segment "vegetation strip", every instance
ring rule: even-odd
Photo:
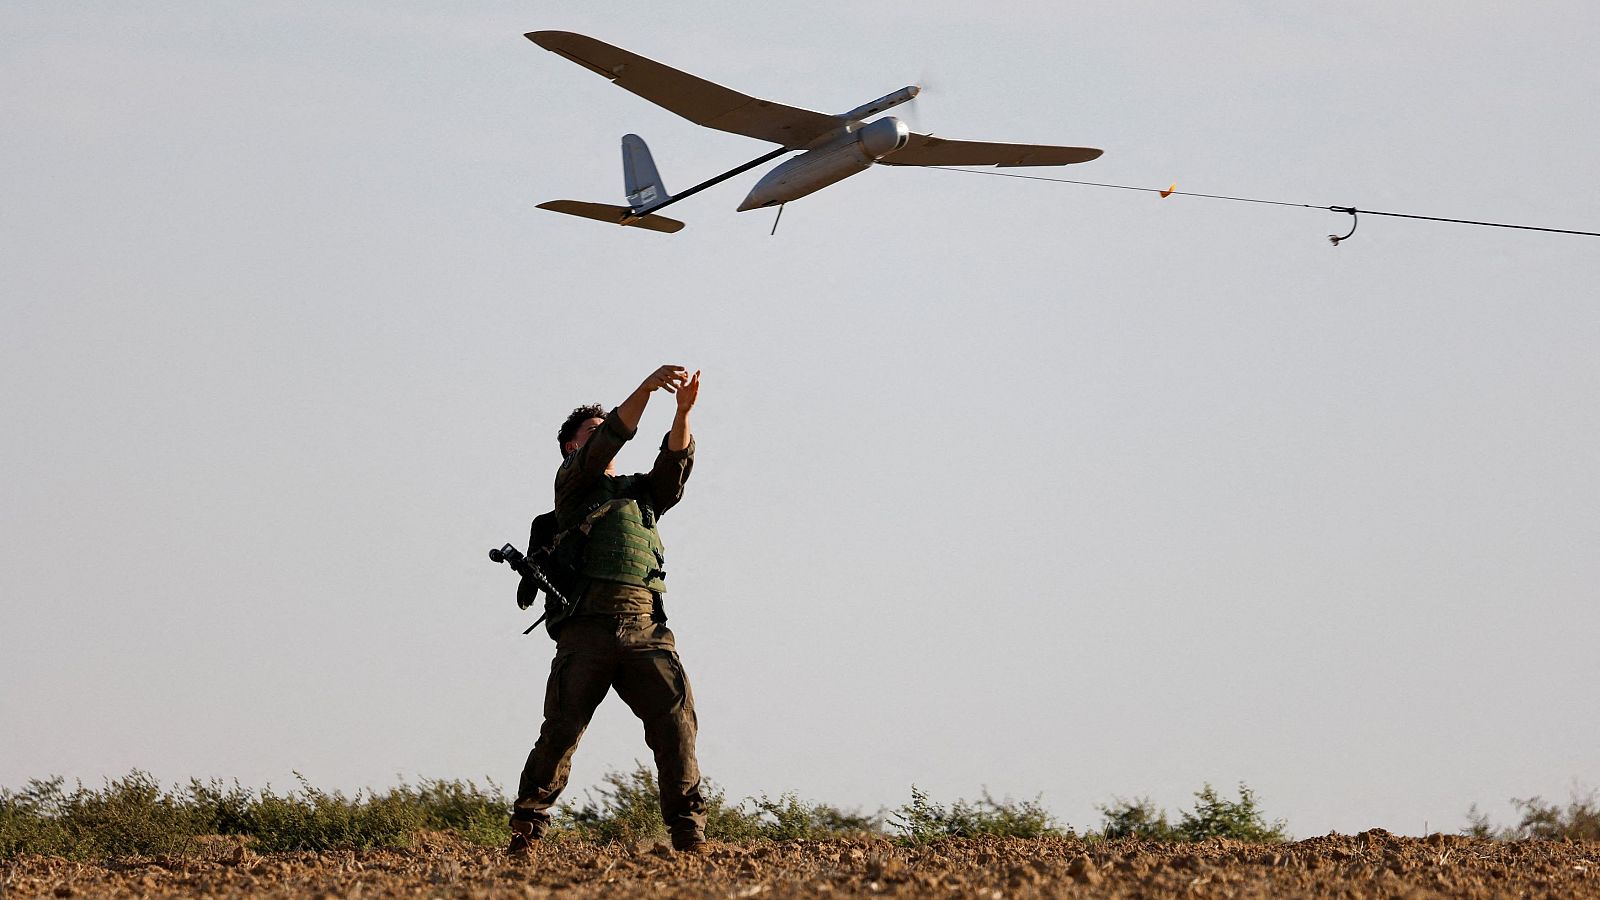
[[[299,788],[282,794],[268,787],[256,793],[235,783],[190,781],[186,786],[164,789],[151,775],[136,771],[97,790],[80,785],[69,791],[61,777],[31,781],[23,790],[0,789],[0,860],[32,855],[87,859],[208,853],[220,835],[256,853],[299,851],[360,851],[413,846],[424,834],[442,833],[473,846],[495,847],[509,840],[507,798],[493,782],[430,780],[352,796],[319,790],[300,778]],[[910,802],[894,810],[869,814],[801,801],[794,793],[729,802],[719,788],[708,789],[707,834],[714,841],[741,843],[865,837],[913,848],[961,838],[1060,838],[1096,842],[1121,839],[1190,843],[1216,839],[1272,844],[1287,840],[1286,823],[1265,819],[1254,793],[1241,783],[1237,799],[1227,799],[1207,784],[1175,824],[1147,798],[1118,801],[1100,807],[1103,823],[1082,833],[1055,820],[1038,801],[983,800],[942,805],[913,785]],[[643,764],[630,773],[611,773],[580,802],[562,805],[551,836],[557,842],[628,843],[653,840],[664,836],[653,773]],[[1600,840],[1600,797],[1575,790],[1566,806],[1533,799],[1512,801],[1523,817],[1516,826],[1496,830],[1474,806],[1465,833],[1476,838]]]

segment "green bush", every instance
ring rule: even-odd
[[[469,781],[425,780],[415,787],[405,783],[385,793],[356,794],[352,797],[316,790],[297,774],[301,789],[280,795],[269,788],[258,795],[238,785],[192,779],[185,789],[163,790],[151,775],[137,770],[96,790],[81,785],[69,793],[62,778],[32,781],[21,791],[0,790],[0,859],[26,854],[54,854],[78,857],[142,855],[183,852],[192,848],[194,838],[204,835],[250,836],[262,851],[348,849],[409,845],[418,829],[450,831],[479,844],[500,844],[508,839],[509,804],[492,783],[486,790]]]
[[[636,763],[634,770],[627,773],[613,771],[602,777],[602,786],[586,793],[586,800],[579,806],[564,804],[557,809],[552,825],[555,836],[598,841],[631,841],[664,837],[667,833],[661,814],[658,787],[655,772],[642,763]],[[763,824],[759,813],[745,811],[742,804],[729,804],[722,790],[707,780],[701,787],[706,809],[705,835],[712,840],[745,841],[762,837]]]
[[[30,780],[27,787],[18,792],[0,788],[0,858],[9,858],[24,854],[67,855],[71,846],[71,841],[61,816],[65,806],[64,779],[59,776],[44,780]]]
[[[214,835],[249,835],[256,833],[255,798],[252,791],[242,788],[236,780],[231,788],[225,788],[220,779],[207,782],[190,779],[186,801],[193,809],[193,823],[197,834]]]
[[[731,804],[726,800],[723,790],[707,781],[703,788],[707,807],[705,833],[708,839],[735,842],[758,840],[765,837],[765,825],[759,812],[746,811],[743,802]]]
[[[882,823],[879,816],[867,816],[858,812],[848,813],[829,805],[804,803],[791,791],[774,800],[763,794],[760,799],[750,801],[763,818],[760,829],[761,837],[772,840],[820,839],[837,836],[881,833]]]
[[[1567,806],[1543,801],[1538,795],[1527,799],[1514,798],[1509,802],[1522,814],[1518,825],[1509,828],[1495,829],[1487,816],[1473,804],[1468,813],[1468,826],[1462,832],[1471,836],[1507,840],[1541,839],[1552,840],[1600,840],[1600,792],[1593,790],[1585,791],[1574,785]]]
[[[1148,797],[1133,801],[1117,798],[1112,805],[1098,807],[1105,819],[1098,835],[1107,838],[1133,838],[1164,841],[1198,841],[1214,837],[1256,842],[1277,842],[1286,840],[1286,824],[1281,820],[1268,823],[1260,812],[1254,792],[1241,782],[1239,786],[1239,800],[1233,801],[1223,799],[1208,782],[1202,790],[1195,793],[1196,802],[1193,810],[1183,813],[1177,826],[1170,824],[1165,811],[1158,809]]]
[[[202,830],[201,816],[181,798],[167,791],[148,773],[136,771],[122,779],[108,782],[103,793],[81,787],[68,798],[70,820],[80,844],[93,846],[95,854],[109,856],[146,855],[181,852],[189,846],[192,838]]]
[[[774,800],[763,794],[760,799],[749,798],[736,804],[728,802],[724,790],[707,781],[702,788],[706,806],[705,834],[709,839],[734,842],[765,840],[817,839],[831,836],[881,832],[879,818],[846,812],[824,804],[807,804],[790,792]],[[665,837],[666,829],[661,817],[656,775],[648,766],[638,762],[632,772],[611,772],[603,777],[601,786],[587,793],[581,805],[564,804],[556,810],[551,834],[556,837],[598,841],[631,841]]]
[[[1515,830],[1519,837],[1540,839],[1600,840],[1600,797],[1593,790],[1583,797],[1575,787],[1570,801],[1564,809],[1555,803],[1545,803],[1537,796],[1526,800],[1512,799],[1511,803],[1522,811],[1522,818]]]
[[[666,832],[661,816],[654,772],[639,764],[632,773],[609,772],[605,775],[600,786],[587,792],[581,806],[563,804],[556,809],[552,824],[555,836],[600,841],[628,841],[664,836]]]
[[[22,792],[0,791],[0,858],[24,853],[65,855],[75,857],[149,855],[185,852],[198,835],[248,832],[248,793],[238,788],[224,792],[219,783],[205,784],[193,780],[187,794],[164,790],[152,776],[137,769],[124,778],[108,781],[101,791],[85,787],[81,782],[69,794],[62,777],[31,781]]]
[[[1099,834],[1106,839],[1133,838],[1147,840],[1170,841],[1179,839],[1169,822],[1164,810],[1159,810],[1149,797],[1132,800],[1116,798],[1112,804],[1097,807],[1105,818]]]
[[[424,780],[415,788],[404,782],[384,795],[384,802],[415,809],[424,829],[453,832],[471,843],[491,846],[505,843],[510,839],[509,820],[511,805],[497,785],[489,780],[487,788],[480,788],[472,781]]]
[[[119,856],[179,853],[189,849],[193,838],[204,830],[203,817],[180,796],[164,790],[150,774],[137,770],[120,779],[108,780],[103,790],[88,789],[81,784],[71,793],[58,792],[47,804],[55,809],[51,817],[62,828],[70,853],[81,856]]]
[[[358,794],[348,798],[338,791],[328,793],[313,787],[297,772],[301,793],[276,794],[269,788],[263,790],[254,806],[256,847],[264,851],[354,849],[410,846],[416,831],[424,827],[424,816],[420,808],[394,792],[383,796]]]
[[[1286,823],[1281,820],[1268,823],[1259,809],[1254,793],[1242,781],[1239,785],[1239,798],[1236,802],[1222,799],[1208,782],[1196,795],[1195,809],[1184,813],[1176,829],[1183,840],[1198,841],[1214,837],[1256,842],[1280,842],[1286,839]]]
[[[1071,834],[1070,830],[1063,831],[1037,801],[996,801],[985,792],[983,799],[974,803],[958,799],[949,809],[931,801],[927,794],[913,785],[911,802],[891,812],[894,826],[900,833],[901,841],[911,844],[921,844],[952,837],[997,836],[1030,838],[1051,835]]]
[[[123,778],[107,781],[103,789],[90,789],[80,783],[69,793],[62,777],[32,781],[20,793],[0,789],[0,857],[12,857],[23,853],[64,855],[78,857],[177,854],[191,849],[194,838],[201,835],[254,833],[251,793],[237,786],[225,791],[220,782],[203,783],[192,779],[186,792],[164,790],[150,774],[136,770]]]

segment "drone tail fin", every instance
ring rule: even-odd
[[[642,138],[633,134],[623,136],[621,143],[627,206],[623,206],[568,200],[555,200],[539,204],[539,208],[595,220],[673,234],[685,227],[683,222],[647,212],[673,199],[663,184],[648,147]]]
[[[634,134],[623,135],[621,142],[626,198],[632,209],[639,210],[668,200],[671,196],[663,184],[648,147],[643,139]]]

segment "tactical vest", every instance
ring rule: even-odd
[[[581,574],[587,578],[600,579],[642,587],[659,593],[665,591],[664,549],[656,526],[656,517],[648,500],[632,497],[638,478],[634,476],[602,478],[586,498],[585,510],[594,510],[615,500],[623,500],[593,523],[583,547]]]

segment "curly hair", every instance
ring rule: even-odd
[[[575,437],[577,430],[584,422],[594,418],[604,418],[608,412],[599,404],[590,404],[575,408],[565,420],[558,432],[558,440],[561,453],[564,458],[569,455],[566,449],[566,444]]]

